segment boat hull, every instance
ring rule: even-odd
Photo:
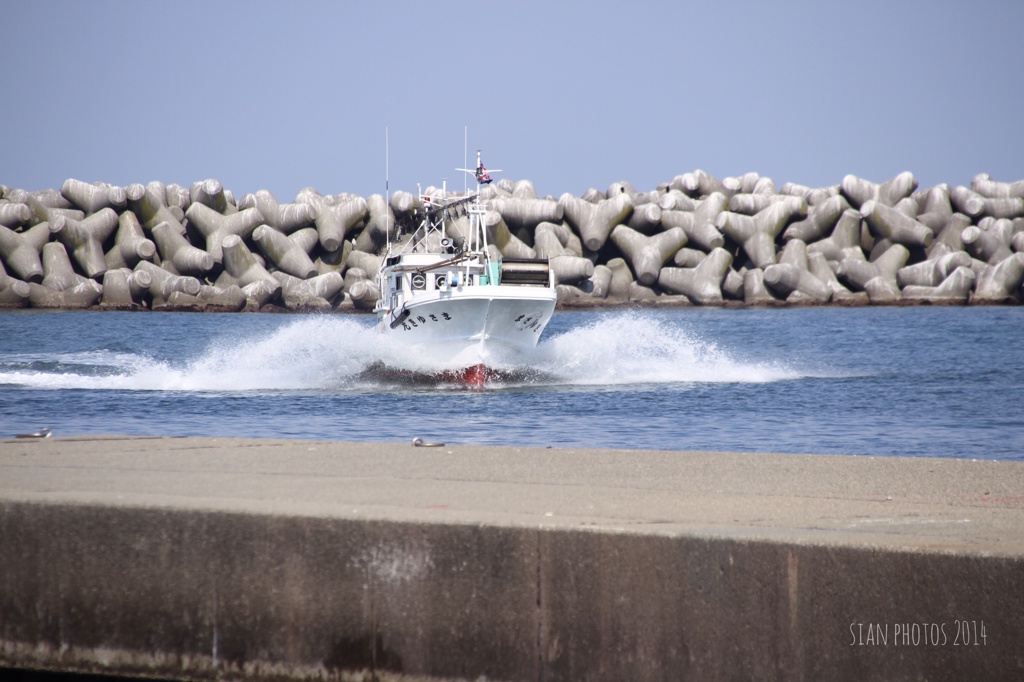
[[[380,330],[407,345],[416,346],[428,352],[442,369],[459,369],[481,364],[488,367],[511,353],[527,351],[535,347],[554,310],[557,297],[552,289],[487,285],[474,287],[471,292],[439,292],[435,295],[410,299],[401,310],[381,315],[378,325]]]

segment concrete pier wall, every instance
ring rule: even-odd
[[[425,449],[402,444],[358,444],[228,439],[51,439],[46,443],[0,443],[0,667],[194,679],[566,680],[789,679],[865,680],[1017,679],[1024,671],[1024,501],[1019,496],[1024,464],[1014,462],[724,453],[674,453],[459,446]]]
[[[5,504],[0,511],[5,548],[18,547],[18,561],[4,561],[0,662],[24,667],[193,678],[308,679],[366,670],[462,680],[876,679],[999,679],[1024,664],[1019,644],[1024,563],[1021,559],[829,547],[799,542],[743,541],[664,534],[373,521],[86,506]],[[973,642],[979,613],[986,641]]]
[[[979,173],[968,187],[943,184],[921,189],[910,171],[880,182],[849,175],[831,187],[811,188],[749,173],[720,179],[698,169],[642,192],[623,180],[603,189],[538,198],[530,181],[499,181],[485,188],[494,243],[505,256],[525,257],[557,250],[551,236],[556,228],[562,248],[578,245],[576,256],[608,268],[622,258],[629,281],[610,290],[603,286],[604,269],[559,287],[560,305],[573,307],[626,304],[709,305],[1019,304],[1024,298],[1024,199],[1016,195],[1024,181],[1004,182]],[[381,256],[388,235],[409,234],[418,222],[416,196],[397,191],[393,208],[381,196],[325,195],[306,187],[289,203],[281,203],[266,189],[238,199],[214,178],[192,183],[191,188],[154,182],[119,187],[70,179],[58,190],[27,191],[0,185],[0,264],[10,278],[42,286],[39,259],[47,241],[64,243],[77,275],[100,282],[106,269],[148,263],[213,286],[224,272],[222,244],[235,235],[250,252],[263,255],[268,270],[306,279],[322,273],[312,264],[330,262],[339,273]],[[859,277],[895,246],[907,254],[899,268],[929,267],[950,253],[963,254],[974,278],[964,273],[905,292],[898,277]],[[248,297],[244,310],[314,309],[363,310],[368,304],[344,292],[315,303],[263,291]],[[794,239],[806,243],[808,252],[823,254],[831,273],[795,266],[768,276],[769,287],[744,288],[741,281],[760,281]],[[205,310],[231,309],[202,297],[167,298],[140,290],[139,298],[117,308]],[[720,248],[732,258],[727,266],[701,289],[721,289],[721,297],[681,292],[678,281],[707,280],[706,273],[683,273]],[[59,307],[65,298],[76,307],[98,304],[43,291],[21,296],[27,290],[8,281],[0,305]],[[126,242],[158,245],[125,256]]]

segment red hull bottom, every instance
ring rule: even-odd
[[[486,382],[499,376],[499,373],[492,369],[487,367],[482,363],[481,363],[457,370],[446,370],[438,373],[438,378],[445,383],[455,383],[477,388],[482,387]]]
[[[451,369],[428,372],[415,371],[389,367],[379,363],[370,367],[363,375],[368,377],[411,384],[424,384],[431,385],[442,384],[464,386],[470,388],[482,388],[489,382],[497,382],[516,378],[518,373],[494,369],[480,363],[459,369]]]

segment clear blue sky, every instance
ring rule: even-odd
[[[721,177],[755,171],[776,181],[821,186],[839,182],[847,172],[878,181],[910,169],[924,187],[938,183],[965,184],[980,171],[1002,180],[1024,179],[1024,3],[1019,0],[803,2],[540,2],[513,0],[502,2],[107,2],[0,0],[0,63],[0,183],[25,189],[58,188],[66,177],[123,184],[156,180],[186,184],[214,176],[238,196],[264,187],[286,202],[304,185],[325,192],[383,193],[385,182],[385,128],[389,130],[390,188],[415,190],[417,183],[462,185],[464,130],[468,125],[470,157],[479,146],[487,163],[511,179],[530,178],[541,194],[579,193],[625,179],[642,191],[698,167]]]

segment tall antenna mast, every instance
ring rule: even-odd
[[[390,230],[387,225],[387,211],[390,204],[389,181],[389,133],[387,125],[385,131],[385,176],[386,196],[385,219],[386,245],[387,253],[390,253]]]
[[[463,168],[466,168],[468,163],[468,123],[464,127],[464,161]],[[468,180],[464,175],[464,197],[468,192]]]

